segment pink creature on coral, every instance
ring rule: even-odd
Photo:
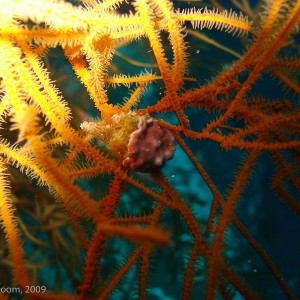
[[[165,165],[166,161],[172,159],[175,149],[175,141],[174,137],[167,129],[163,128],[153,119],[146,119],[142,116],[139,121],[138,129],[132,133],[127,147],[128,149],[128,157],[124,158],[123,165],[125,168],[144,173],[153,171],[159,169]]]

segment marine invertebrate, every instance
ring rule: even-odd
[[[109,148],[110,152],[114,155],[117,160],[122,161],[125,157],[130,136],[132,132],[136,130],[138,122],[139,116],[133,111],[126,112],[122,112],[117,114],[113,114],[108,121],[104,119],[99,122],[90,122],[84,121],[80,126],[85,132],[98,139],[105,144],[105,146]]]
[[[138,125],[138,129],[131,134],[128,145],[128,155],[123,162],[123,166],[138,172],[150,172],[159,169],[165,165],[166,161],[173,157],[175,149],[175,140],[171,133],[166,128],[161,128],[159,124],[152,119],[145,119],[145,117],[141,117]]]
[[[157,122],[152,119],[137,115],[133,110],[125,113],[114,114],[108,123],[105,119],[99,122],[83,122],[80,126],[85,132],[97,138],[105,144],[119,161],[122,161],[122,165],[126,168],[139,172],[148,172],[157,170],[164,166],[167,160],[172,159],[175,149],[175,140],[171,133],[166,129],[161,127]]]
[[[0,262],[10,276],[4,277],[6,287],[15,282],[24,293],[32,286],[45,284],[47,290],[43,295],[33,288],[26,294],[30,299],[109,298],[113,292],[121,299],[155,297],[165,295],[187,299],[202,295],[210,300],[220,296],[227,299],[239,294],[248,300],[260,295],[266,299],[282,293],[289,299],[295,299],[295,259],[298,255],[298,245],[290,244],[286,261],[275,258],[292,239],[286,233],[299,232],[299,105],[289,92],[284,96],[273,95],[256,83],[274,76],[295,93],[299,93],[299,78],[293,74],[300,68],[295,35],[300,13],[300,1],[277,0],[260,2],[258,6],[263,12],[251,39],[245,40],[246,50],[241,41],[237,61],[224,59],[230,45],[225,43],[220,56],[211,45],[221,45],[210,38],[203,38],[197,31],[213,30],[221,35],[242,34],[251,31],[251,24],[246,17],[231,10],[221,11],[211,8],[188,8],[167,0],[137,0],[129,4],[122,0],[80,1],[73,5],[66,1],[0,1],[5,10],[0,12],[0,72],[1,120],[0,217],[5,241],[0,241],[5,250]],[[122,166],[130,134],[135,131],[140,116],[160,118],[159,125],[174,136],[178,144],[177,157],[161,172],[157,170],[148,174],[132,173]],[[231,1],[252,15],[256,15],[247,1]],[[266,182],[261,193],[257,189],[266,176],[272,184],[270,188]],[[207,51],[198,38],[211,42]],[[275,228],[280,237],[268,240]],[[279,222],[287,213],[290,222]],[[51,68],[55,61],[64,68]],[[261,286],[259,274],[266,278]],[[209,69],[203,62],[211,59]],[[215,5],[222,8],[218,1],[210,1]],[[48,273],[57,279],[50,282]],[[205,85],[202,75],[206,70]],[[280,209],[271,210],[276,204]],[[204,161],[202,151],[206,151]]]

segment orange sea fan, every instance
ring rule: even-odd
[[[118,299],[174,298],[193,299],[199,297],[211,300],[218,298],[231,299],[235,297],[276,299],[278,293],[289,299],[297,299],[298,274],[297,265],[299,242],[294,238],[299,230],[300,199],[299,158],[300,141],[299,84],[299,46],[296,38],[300,15],[300,0],[257,1],[255,7],[248,1],[228,1],[225,8],[217,1],[208,1],[207,8],[201,2],[192,7],[183,1],[155,0],[137,0],[128,3],[122,0],[90,1],[22,0],[0,1],[5,11],[0,12],[0,154],[0,265],[0,297],[25,295],[28,299]],[[176,146],[174,157],[161,168],[148,168],[144,174],[124,163],[125,157],[135,160],[135,153],[127,153],[131,135],[138,130],[139,123],[153,124],[169,137],[172,149]],[[274,77],[289,89],[287,93],[270,81]],[[258,9],[262,12],[261,17],[251,21],[245,14],[256,17]],[[158,139],[153,145],[160,145],[162,141]],[[9,294],[13,285],[15,295]],[[245,13],[235,12],[237,7]]]

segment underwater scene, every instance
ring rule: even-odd
[[[121,300],[233,299],[300,300],[300,0],[71,0],[0,0],[0,196],[0,299],[98,299]]]

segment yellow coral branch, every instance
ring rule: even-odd
[[[250,31],[252,22],[249,22],[247,16],[244,16],[240,13],[239,15],[230,9],[229,13],[227,10],[220,12],[216,9],[210,10],[205,7],[200,9],[187,9],[182,11],[178,11],[177,15],[179,22],[183,22],[190,21],[194,29],[199,28],[202,30],[204,28],[210,29],[215,28],[222,31],[235,34],[243,34]]]
[[[7,178],[5,168],[2,161],[0,161],[0,220],[1,224],[5,229],[7,241],[9,245],[10,252],[13,262],[13,274],[16,281],[18,283],[25,289],[25,286],[30,285],[31,282],[29,278],[25,268],[25,264],[23,256],[23,252],[20,241],[19,232],[17,229],[17,219],[14,215],[14,211],[10,198],[9,183],[8,185]]]

